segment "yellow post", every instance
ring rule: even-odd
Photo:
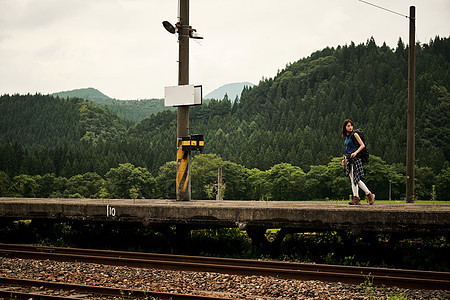
[[[178,201],[189,201],[191,197],[190,196],[190,172],[189,163],[190,151],[184,150],[182,146],[183,141],[182,138],[178,138],[177,149],[177,166],[176,189],[176,195]]]

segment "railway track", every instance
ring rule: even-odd
[[[414,289],[450,290],[450,272],[441,272],[395,269],[345,266],[299,263],[219,258],[130,252],[66,248],[25,245],[0,244],[0,256],[46,260],[88,262],[102,264],[134,267],[205,272],[211,272],[241,275],[256,275],[277,277],[286,279],[313,280],[359,284],[363,283],[369,278],[374,286],[396,287]]]
[[[41,300],[48,299],[86,299],[86,295],[108,297],[116,297],[122,299],[157,299],[188,300],[192,299],[207,300],[220,300],[227,299],[229,298],[224,298],[174,293],[168,293],[127,289],[121,289],[117,288],[93,286],[76,284],[60,283],[38,280],[18,279],[12,278],[0,277],[0,285],[9,286],[13,286],[44,289],[55,291],[70,291],[71,294],[66,296],[45,294],[41,292],[21,292],[12,290],[0,289],[0,299],[37,299]]]

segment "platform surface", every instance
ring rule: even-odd
[[[135,222],[150,226],[159,225],[185,225],[193,228],[228,227],[238,227],[244,230],[249,227],[286,228],[300,231],[319,230],[351,230],[357,232],[392,232],[436,234],[450,234],[450,205],[437,202],[431,202],[428,204],[375,202],[374,206],[366,203],[352,207],[345,202],[328,201],[324,202],[298,201],[234,201],[194,200],[186,202],[182,201],[155,199],[68,199],[0,198],[0,220],[32,219],[67,220],[91,222]]]

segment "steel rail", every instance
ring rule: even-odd
[[[96,250],[24,245],[0,244],[0,255],[23,258],[50,259],[61,261],[77,261],[116,265],[124,265],[134,267],[169,269],[173,270],[201,271],[245,275],[275,276],[288,279],[313,280],[359,284],[365,282],[369,279],[376,286],[395,286],[404,288],[446,290],[450,290],[450,273],[429,271],[346,266],[300,263],[250,260],[176,255],[172,255],[118,251]]]
[[[7,299],[28,300],[58,300],[64,299],[71,300],[84,300],[85,298],[68,297],[51,295],[47,295],[42,293],[24,292],[20,292],[15,290],[14,291],[10,291],[4,288],[0,289],[0,299]]]
[[[4,299],[25,300],[59,300],[63,299],[72,300],[85,300],[85,298],[68,297],[47,295],[39,293],[30,293],[14,291],[9,291],[0,290],[0,299]]]
[[[94,295],[107,296],[121,297],[124,299],[131,299],[142,298],[147,299],[150,297],[154,297],[158,299],[188,300],[192,299],[207,300],[216,300],[231,299],[227,298],[174,293],[170,293],[140,290],[120,288],[106,287],[66,283],[62,283],[39,280],[21,279],[4,277],[0,277],[0,284],[9,286],[32,287],[43,287],[52,290],[57,290],[72,291],[78,293]],[[37,297],[31,299],[59,299],[86,299],[84,298],[74,298],[74,296],[66,296],[68,297],[47,295],[34,293],[28,293],[13,291],[0,290],[0,296],[6,296],[8,300],[14,293],[19,297],[16,299],[30,299],[30,296]],[[20,298],[23,294],[26,297],[28,294],[28,298]]]

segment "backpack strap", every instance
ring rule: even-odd
[[[353,135],[357,132],[353,131],[351,134],[351,138],[355,145],[356,146],[360,145],[355,136]]]

